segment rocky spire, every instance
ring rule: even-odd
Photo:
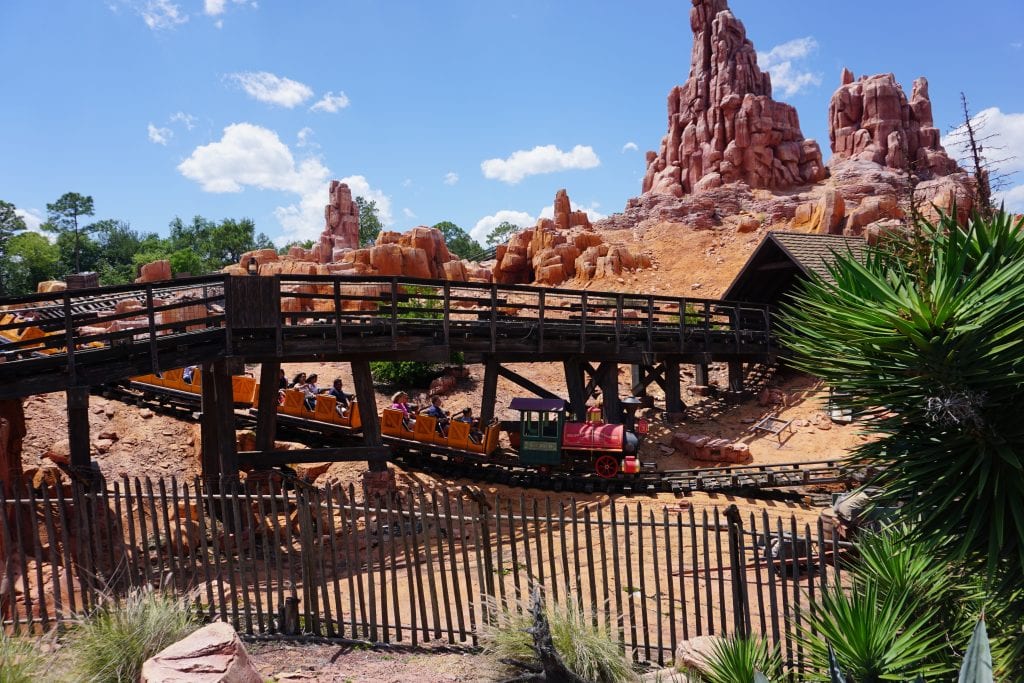
[[[694,37],[689,78],[684,85],[674,87],[668,96],[668,129],[659,153],[648,152],[643,192],[679,196],[742,180],[752,187],[780,189],[823,180],[826,174],[817,142],[803,138],[795,108],[773,100],[770,76],[758,68],[755,48],[746,36],[744,26],[730,11],[726,0],[692,0],[690,22]]]
[[[956,162],[949,157],[940,142],[940,131],[934,125],[927,81],[924,77],[915,80],[910,101],[892,73],[863,77],[856,81],[851,70],[843,69],[841,84],[832,97],[829,112],[829,127],[833,164],[849,158],[871,162],[903,171],[911,161],[916,172],[922,179],[949,175],[958,171]]]

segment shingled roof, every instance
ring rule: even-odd
[[[835,261],[836,254],[852,253],[855,258],[862,259],[865,253],[866,245],[864,238],[808,233],[786,232],[769,232],[755,250],[722,297],[726,300],[775,304],[790,290],[797,280],[814,273],[828,281],[833,281],[828,267]]]

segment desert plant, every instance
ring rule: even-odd
[[[138,680],[143,663],[161,650],[192,632],[198,625],[185,600],[148,588],[134,589],[118,605],[109,599],[71,632],[68,645],[70,664],[75,673],[75,680],[86,680],[98,683],[133,683]]]
[[[756,637],[744,638],[732,636],[715,642],[707,662],[700,674],[700,680],[704,683],[730,683],[755,680],[757,675],[772,680],[780,680],[782,673],[782,657],[778,646],[772,646],[765,640]]]
[[[0,629],[0,683],[33,683],[44,679],[49,664],[43,652],[33,642],[9,636]]]
[[[916,602],[908,596],[891,593],[883,598],[874,582],[864,582],[848,593],[840,584],[833,585],[822,594],[815,610],[804,612],[805,621],[800,639],[806,649],[811,666],[815,671],[826,672],[830,669],[830,646],[834,648],[835,659],[851,677],[860,683],[873,683],[884,680],[908,680],[917,675],[927,676],[947,673],[954,668],[935,661],[934,653],[943,647],[943,630],[935,620],[936,610]]]
[[[567,595],[563,604],[553,606],[546,610],[555,649],[570,670],[585,680],[597,683],[621,683],[638,680],[630,661],[623,653],[612,634],[601,626],[596,626],[583,612],[572,595]],[[482,628],[481,643],[485,652],[496,661],[537,662],[537,656],[529,630],[533,624],[528,605],[511,605],[505,608],[493,608],[497,615],[496,623]]]

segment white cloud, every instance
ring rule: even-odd
[[[309,109],[312,111],[319,111],[331,113],[335,113],[349,106],[350,100],[342,90],[336,95],[331,91],[329,91]]]
[[[353,198],[361,196],[365,199],[372,200],[376,203],[376,207],[381,221],[385,226],[393,226],[394,220],[391,208],[391,201],[390,197],[379,190],[371,187],[365,177],[361,175],[353,175],[340,179],[341,182],[346,184],[350,187]]]
[[[444,175],[443,184],[451,186],[457,184],[459,181],[459,175],[455,172],[449,172]]]
[[[600,160],[591,146],[576,145],[572,150],[565,152],[553,145],[536,146],[531,150],[518,150],[505,159],[496,158],[486,160],[481,163],[481,168],[486,178],[499,180],[514,185],[529,176],[573,169],[590,169],[600,165]]]
[[[517,225],[521,228],[525,228],[530,227],[536,224],[536,218],[525,212],[510,210],[499,210],[494,214],[481,218],[470,231],[470,235],[479,242],[483,243],[489,233],[501,223],[506,222]]]
[[[29,231],[41,232],[40,227],[45,220],[43,214],[37,209],[15,209],[15,214],[23,219]]]
[[[147,126],[148,137],[151,142],[166,146],[169,139],[173,136],[173,132],[171,129],[164,127],[158,127],[150,122]]]
[[[300,148],[310,146],[318,146],[311,138],[314,133],[313,129],[309,127],[304,127],[297,132],[297,141],[296,146]]]
[[[581,210],[585,211],[589,218],[593,222],[608,217],[597,210],[600,205],[596,202],[591,203],[590,207],[583,207],[570,200],[570,206],[572,211]],[[540,211],[539,218],[554,218],[554,204],[547,206]]]
[[[237,83],[253,98],[263,102],[291,109],[303,103],[313,96],[314,92],[310,87],[300,82],[287,78],[278,76],[269,72],[243,72],[230,74],[226,77]]]
[[[191,115],[182,111],[179,111],[169,117],[169,121],[172,123],[180,123],[185,126],[187,130],[191,131],[196,126],[197,117]]]
[[[629,141],[623,145],[622,150],[623,153],[627,151],[638,151],[638,146],[634,141]]]
[[[402,208],[403,216],[409,219],[413,219],[417,218],[416,214],[412,210],[408,208]]]
[[[1005,191],[997,193],[994,197],[995,201],[1000,204],[1004,204],[1007,211],[1018,213],[1024,213],[1024,185],[1017,185]]]
[[[136,10],[150,29],[155,30],[172,29],[181,24],[187,22],[189,18],[187,14],[183,13],[179,6],[169,0],[148,0],[143,3],[135,5]]]
[[[774,47],[767,52],[758,52],[758,62],[760,67],[770,73],[773,87],[782,90],[782,97],[790,97],[811,86],[820,85],[822,81],[821,74],[810,71],[800,63],[818,50],[818,43],[812,36],[792,40]]]
[[[225,11],[226,0],[204,0],[204,12],[208,15],[213,16],[221,14]]]

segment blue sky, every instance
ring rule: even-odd
[[[30,222],[63,192],[76,191],[94,196],[98,218],[126,219],[137,229],[164,232],[173,216],[252,217],[260,229],[278,240],[313,237],[321,231],[327,180],[346,177],[357,192],[376,199],[394,230],[449,219],[480,234],[503,217],[531,221],[550,205],[555,191],[564,186],[575,203],[597,215],[621,211],[627,199],[639,193],[646,149],[656,149],[665,130],[665,97],[688,73],[691,39],[687,0],[631,2],[476,1],[152,0],[2,0],[0,15],[0,197],[27,212]],[[906,88],[922,73],[930,80],[936,123],[944,132],[958,119],[958,91],[966,89],[975,111],[987,110],[1011,156],[1006,170],[1024,169],[1024,1],[932,2],[785,0],[732,0],[731,6],[761,53],[774,52],[775,95],[797,106],[805,135],[817,139],[828,156],[827,106],[843,65],[860,74],[893,71]],[[1024,210],[1024,178],[1017,176],[1007,199]]]

